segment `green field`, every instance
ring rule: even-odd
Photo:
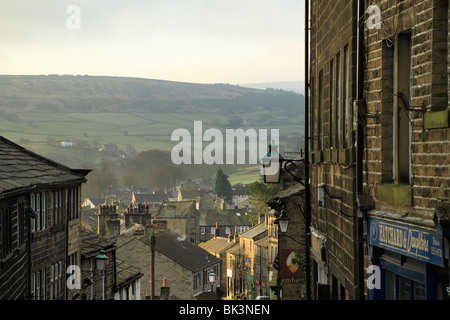
[[[293,151],[303,131],[302,107],[303,99],[300,95],[278,90],[258,90],[223,84],[206,85],[144,79],[103,77],[37,76],[0,76],[0,135],[28,149],[59,162],[75,167],[85,163],[98,165],[104,156],[97,151],[104,144],[116,144],[120,150],[130,155],[150,150],[170,151],[179,141],[170,141],[174,129],[187,129],[192,137],[194,133],[194,121],[202,121],[203,131],[212,128],[218,129],[225,138],[226,129],[267,129],[270,138],[270,129],[279,129],[281,151]],[[259,177],[259,169],[254,167],[240,168],[230,168],[230,179],[235,183],[253,181]],[[72,141],[73,148],[60,148],[56,146],[62,141]],[[204,142],[203,147],[207,146],[211,142]],[[111,161],[117,160],[111,157]]]
[[[90,144],[116,143],[121,150],[126,150],[127,145],[133,146],[138,152],[152,149],[171,150],[176,143],[171,141],[172,132],[176,129],[181,128],[186,129],[193,135],[194,121],[203,121],[203,132],[209,128],[218,128],[225,136],[225,130],[229,121],[226,115],[202,113],[196,114],[142,113],[70,113],[66,114],[60,113],[22,113],[18,112],[19,121],[11,121],[0,119],[0,134],[11,140],[37,151],[45,149],[49,138],[59,141],[68,140],[76,143],[81,141]],[[269,127],[256,125],[251,127],[255,129],[279,129],[281,137],[293,132],[300,132],[303,128],[293,125],[273,126]],[[243,127],[246,131],[249,127]]]

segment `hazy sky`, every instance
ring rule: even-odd
[[[304,23],[304,0],[95,0],[0,0],[0,74],[78,74],[137,77],[192,82],[241,84],[259,82],[286,81],[299,81],[304,79],[303,59]],[[66,12],[70,5],[75,5],[81,10],[78,17],[75,11]],[[74,27],[79,20],[79,29],[71,30],[67,25]]]

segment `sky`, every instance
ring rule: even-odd
[[[61,74],[135,77],[199,83],[221,83],[240,84],[285,81],[304,81],[304,1],[298,0],[83,0],[0,0],[0,74]]]

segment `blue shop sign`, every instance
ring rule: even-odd
[[[373,218],[369,218],[369,224],[370,228],[369,233],[370,233],[369,242],[372,245],[383,248],[410,257],[433,264],[440,266],[444,265],[443,253],[444,251],[442,238],[435,233],[416,228],[411,227],[404,225]]]

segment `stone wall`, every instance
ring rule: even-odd
[[[345,288],[347,296],[356,298],[357,274],[355,200],[355,157],[353,123],[353,103],[356,93],[356,22],[357,12],[356,1],[314,1],[311,8],[311,81],[311,144],[310,163],[311,185],[311,225],[327,235],[327,273],[330,285],[335,278],[339,287]],[[324,184],[331,195],[342,197],[338,199],[332,199],[326,196],[324,206],[319,206],[318,197],[318,184]]]
[[[379,6],[381,10],[383,29],[365,29],[366,64],[364,94],[367,105],[367,113],[375,116],[367,118],[365,149],[364,154],[364,188],[366,193],[372,193],[378,200],[400,205],[405,205],[425,209],[435,208],[439,197],[449,197],[450,175],[449,165],[450,153],[449,141],[450,137],[448,98],[449,79],[448,75],[449,69],[448,59],[449,51],[449,6],[447,0],[430,0],[416,1],[408,0],[396,5],[390,1],[380,1]],[[405,33],[411,36],[410,94],[407,98],[412,108],[416,109],[425,108],[425,112],[415,111],[408,113],[411,121],[409,130],[410,140],[410,182],[403,186],[396,185],[395,149],[399,133],[394,130],[393,118],[398,108],[395,93],[395,68],[398,62],[395,58],[396,36]]]

